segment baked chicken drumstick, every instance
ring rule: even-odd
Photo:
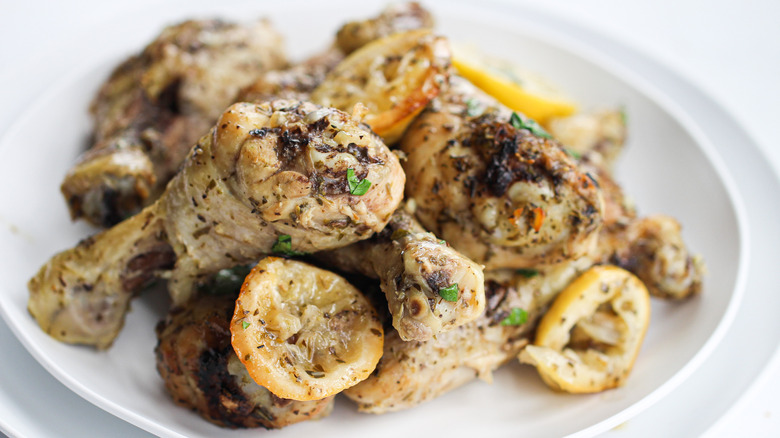
[[[416,215],[425,228],[444,239],[460,252],[488,269],[533,267],[553,264],[582,256],[592,249],[602,221],[603,200],[597,184],[565,151],[532,121],[511,112],[461,78],[451,75],[449,88],[437,97],[409,127],[400,144],[408,158],[404,164],[407,176],[406,195],[417,202]]]
[[[54,256],[29,282],[29,310],[44,331],[62,341],[108,348],[121,328],[130,298],[154,276],[167,278],[174,306],[187,302],[197,282],[222,269],[258,260],[262,255],[273,253],[291,254],[337,248],[362,239],[382,230],[400,203],[405,179],[398,159],[373,132],[344,112],[303,102],[281,100],[260,105],[234,104],[222,115],[210,133],[201,139],[161,197],[139,214]]]
[[[396,211],[385,229],[370,239],[337,249],[318,253],[316,257],[328,264],[342,270],[380,279],[380,286],[387,299],[394,326],[403,341],[425,340],[476,319],[484,311],[485,301],[483,268],[467,258],[427,231],[414,219],[413,215],[403,207]]]
[[[121,64],[101,88],[91,107],[95,125],[93,146],[67,174],[61,186],[73,218],[83,218],[96,225],[110,226],[137,212],[161,193],[169,179],[175,174],[193,144],[206,133],[225,108],[232,103],[236,93],[264,71],[281,68],[286,65],[281,36],[265,19],[244,25],[215,20],[190,20],[167,28],[139,54]]]
[[[155,200],[178,169],[190,148],[210,127],[227,106],[236,101],[264,102],[275,99],[309,100],[305,94],[313,90],[345,55],[373,40],[401,31],[432,27],[433,20],[429,12],[416,3],[393,4],[372,19],[345,23],[330,49],[298,65],[289,66],[283,48],[281,36],[266,19],[244,24],[213,20],[190,20],[168,27],[140,53],[121,64],[100,89],[91,107],[95,125],[92,146],[64,178],[61,189],[74,219],[83,218],[95,225],[108,227],[135,213]],[[247,86],[237,100],[236,93]]]
[[[345,395],[357,403],[360,411],[376,414],[406,409],[431,400],[476,378],[492,381],[492,372],[515,357],[528,342],[529,334],[548,304],[569,282],[590,265],[590,260],[582,259],[541,269],[533,277],[507,269],[486,272],[486,310],[475,320],[426,341],[404,342],[395,331],[386,334],[383,355],[375,371],[368,379],[345,391]],[[523,319],[513,316],[522,311]]]

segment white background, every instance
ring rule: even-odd
[[[725,0],[645,0],[628,2],[619,0],[539,0],[523,2],[531,7],[553,12],[625,43],[662,61],[712,95],[750,132],[776,169],[780,168],[780,0],[729,1]],[[24,80],[13,74],[16,63],[20,60],[58,59],[56,48],[72,39],[81,38],[85,31],[73,22],[93,23],[115,16],[117,10],[136,10],[148,7],[152,0],[139,0],[121,5],[103,1],[69,2],[33,0],[20,1],[0,0],[0,90],[7,92],[13,88],[13,80]],[[775,360],[758,384],[707,435],[711,437],[747,436],[751,437],[780,436],[780,361]],[[53,397],[61,399],[62,412],[50,412],[50,418],[60,422],[61,427],[54,436],[70,436],[68,422],[80,422],[80,416],[88,416],[98,430],[111,431],[117,436],[133,428],[73,395],[46,374],[13,338],[4,323],[0,320],[0,352],[14,355],[18,364],[29,367],[30,379],[42,380],[51,379],[52,392],[48,394],[31,394],[31,397]],[[0,93],[0,133],[11,123],[21,108]],[[11,423],[13,412],[3,412],[0,416]],[[69,65],[76,65],[78,60],[69,60]],[[780,293],[779,288],[765,293]]]

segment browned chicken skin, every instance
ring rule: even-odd
[[[700,257],[690,253],[682,238],[680,225],[674,218],[664,215],[652,215],[634,220],[625,227],[613,228],[615,234],[610,238],[614,244],[614,249],[607,262],[624,268],[639,277],[653,296],[669,299],[682,299],[698,294],[701,290],[705,269],[703,261]]]
[[[229,325],[233,313],[236,296],[235,292],[217,295],[204,295],[196,297],[184,307],[175,310],[157,326],[158,345],[155,350],[158,370],[167,390],[177,404],[193,410],[212,423],[231,428],[250,427],[280,428],[298,422],[322,418],[331,414],[334,397],[311,401],[297,401],[279,398],[266,389],[256,384],[236,355],[232,346]]]
[[[310,100],[311,92],[324,80],[326,76],[344,57],[343,52],[334,46],[322,52],[315,55],[301,62],[281,70],[272,70],[261,75],[251,84],[240,91],[235,99],[238,102],[251,102],[260,103],[277,99]]]
[[[476,319],[484,310],[485,302],[483,268],[449,247],[446,243],[427,231],[413,218],[412,213],[401,208],[396,211],[385,229],[370,239],[334,250],[319,253],[315,256],[326,264],[348,272],[356,272],[374,278],[379,278],[393,317],[393,324],[403,341],[425,340]],[[453,301],[444,300],[441,290],[454,288],[458,292]]]
[[[404,342],[396,331],[388,332],[385,339],[384,354],[372,376],[344,393],[358,404],[359,410],[371,413],[381,413],[406,409],[435,398],[477,378],[490,381],[491,372],[515,357],[528,342],[537,318],[543,314],[548,304],[578,275],[595,264],[617,264],[635,272],[654,295],[664,298],[682,298],[700,292],[703,271],[702,263],[690,255],[679,234],[679,226],[668,217],[654,216],[632,222],[628,227],[612,228],[601,233],[598,251],[579,259],[544,268],[518,271],[504,269],[485,272],[486,310],[478,319],[426,341]],[[501,324],[515,308],[524,310],[528,314],[527,322],[519,326]]]
[[[639,217],[632,202],[626,199],[622,189],[610,173],[613,163],[620,151],[620,144],[606,140],[592,143],[594,147],[584,152],[580,165],[591,174],[600,186],[604,199],[604,222],[593,254],[603,263],[617,265],[633,273],[644,283],[651,295],[666,299],[683,299],[697,294],[701,291],[705,268],[703,260],[689,250],[681,235],[682,227],[673,217],[660,214]]]
[[[489,381],[491,372],[515,357],[528,342],[537,318],[543,314],[548,304],[579,274],[596,264],[615,264],[633,272],[647,285],[649,291],[657,297],[680,299],[700,292],[704,270],[701,260],[691,254],[681,237],[679,224],[670,217],[656,215],[638,219],[633,204],[628,201],[609,171],[623,144],[625,136],[615,124],[615,118],[599,115],[599,123],[608,123],[611,127],[595,126],[596,134],[579,152],[583,154],[578,164],[593,177],[603,196],[603,225],[598,234],[596,245],[583,257],[552,266],[515,271],[508,269],[485,271],[486,311],[477,320],[423,342],[404,342],[394,330],[386,334],[385,353],[375,372],[369,379],[346,391],[346,395],[357,403],[361,412],[380,413],[405,409],[433,399],[459,386],[478,378]],[[520,308],[527,312],[527,322],[521,326],[501,325],[513,308]]]
[[[703,261],[700,257],[690,252],[682,237],[681,226],[674,218],[658,214],[638,218],[632,206],[626,201],[620,188],[606,172],[599,172],[598,180],[602,187],[606,202],[605,224],[600,234],[598,247],[596,252],[602,263],[617,265],[633,273],[644,283],[651,295],[659,298],[672,299],[682,299],[695,295],[701,291],[705,268]]]
[[[358,404],[362,412],[381,413],[406,409],[435,398],[476,378],[491,381],[493,371],[516,356],[528,342],[528,336],[538,318],[552,299],[579,273],[590,265],[590,261],[585,259],[542,269],[531,277],[526,272],[516,273],[512,270],[486,271],[486,308],[484,313],[474,321],[438,335],[432,340],[404,342],[394,330],[386,335],[383,356],[374,372],[368,379],[345,391],[346,395]],[[521,309],[527,312],[527,321],[519,325],[502,324],[514,309]]]
[[[344,24],[333,48],[289,68],[283,52],[281,37],[265,19],[244,26],[217,20],[190,20],[167,28],[137,56],[133,56],[118,67],[101,89],[92,106],[95,124],[93,145],[67,174],[61,188],[74,219],[83,218],[95,225],[107,227],[127,218],[158,197],[185,157],[190,148],[210,127],[222,111],[232,102],[247,101],[260,103],[276,99],[309,100],[308,95],[345,55],[369,42],[400,31],[433,27],[431,14],[416,3],[391,5],[376,18]]]
[[[120,329],[130,300],[150,277],[167,277],[174,305],[186,304],[195,285],[220,269],[255,261],[262,255],[280,251],[287,254],[336,248],[366,238],[383,229],[401,201],[405,177],[396,156],[360,122],[340,111],[298,101],[276,101],[262,105],[236,104],[227,109],[211,133],[203,137],[160,199],[137,215],[53,257],[29,283],[30,297],[28,308],[43,330],[61,341],[108,347]],[[351,194],[348,178],[351,169],[355,177],[372,183],[361,196]]]
[[[346,54],[351,53],[370,42],[392,34],[416,29],[433,28],[434,22],[432,15],[417,2],[391,4],[377,16],[366,20],[349,22],[341,27],[337,33],[336,44],[339,49]]]
[[[416,216],[426,228],[445,240],[465,255],[489,269],[530,267],[554,264],[580,257],[591,251],[602,222],[603,201],[597,185],[557,143],[534,132],[513,126],[511,112],[477,90],[462,78],[451,76],[451,88],[441,95],[412,123],[401,142],[401,147],[408,157],[404,164],[407,176],[406,195],[417,202]]]
[[[119,66],[100,90],[91,107],[95,125],[93,146],[67,174],[61,188],[74,218],[83,218],[96,225],[110,226],[135,213],[157,197],[178,168],[193,144],[206,133],[219,115],[230,104],[238,90],[249,83],[262,72],[280,68],[286,64],[281,37],[265,19],[244,26],[215,20],[192,20],[168,27],[138,55],[132,57]]]

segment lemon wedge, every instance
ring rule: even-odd
[[[359,291],[340,276],[298,261],[267,257],[259,262],[246,278],[237,300],[230,328],[232,344],[237,355],[254,381],[281,398],[301,401],[318,400],[331,396],[367,378],[374,370],[383,352],[383,329],[377,314],[370,303]]]
[[[388,144],[397,142],[411,122],[440,91],[450,59],[450,50],[445,38],[433,34],[430,29],[418,29],[385,37],[367,44],[351,54],[336,67],[312,93],[311,98],[314,103],[349,111],[359,102],[367,107],[367,114],[363,121]]]
[[[553,389],[573,393],[592,393],[621,386],[629,375],[646,333],[650,317],[650,305],[649,294],[644,284],[631,273],[615,266],[597,266],[588,270],[566,288],[557,298],[539,323],[534,344],[526,347],[519,356],[521,362],[534,365],[545,383]]]
[[[566,117],[576,112],[577,108],[576,104],[562,96],[542,80],[528,73],[520,72],[511,66],[500,66],[497,61],[479,58],[463,53],[462,49],[453,51],[452,63],[459,74],[512,110],[519,112],[541,124],[546,123],[551,117]]]

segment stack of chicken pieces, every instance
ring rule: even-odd
[[[357,403],[361,411],[379,413],[410,408],[477,378],[489,381],[494,370],[518,355],[530,341],[536,323],[559,293],[592,265],[615,264],[637,275],[655,297],[680,300],[700,291],[702,268],[681,240],[679,223],[666,216],[639,217],[612,177],[612,167],[625,139],[625,126],[617,111],[581,114],[545,123],[551,135],[460,77],[451,65],[449,41],[433,32],[432,15],[415,2],[388,7],[378,17],[343,25],[330,48],[302,62],[290,63],[282,51],[281,37],[267,20],[242,25],[215,20],[188,21],[168,28],[143,51],[116,68],[91,105],[95,123],[94,143],[67,175],[61,188],[73,216],[107,229],[54,256],[30,282],[29,310],[44,331],[60,341],[108,348],[121,330],[131,299],[155,281],[163,281],[171,297],[171,313],[158,325],[157,367],[175,402],[194,410],[208,420],[227,427],[280,427],[330,414],[335,394],[326,391],[315,397],[288,397],[273,383],[262,386],[249,358],[236,355],[236,323],[246,330],[256,304],[244,302],[245,314],[237,314],[236,299],[250,293],[249,278],[266,274],[273,267],[313,281],[307,287],[315,290],[333,270],[360,286],[362,298],[347,302],[337,315],[324,311],[304,316],[315,298],[301,298],[296,324],[278,325],[276,333],[285,333],[274,348],[293,348],[312,357],[323,353],[314,340],[344,330],[339,344],[350,350],[370,347],[349,344],[350,331],[379,318],[377,353],[372,367],[338,391]],[[512,320],[514,309],[523,309],[522,321]],[[305,372],[320,379],[329,369]],[[323,295],[298,288],[299,296]],[[259,262],[245,283],[246,270]],[[348,312],[360,315],[345,322]]]

